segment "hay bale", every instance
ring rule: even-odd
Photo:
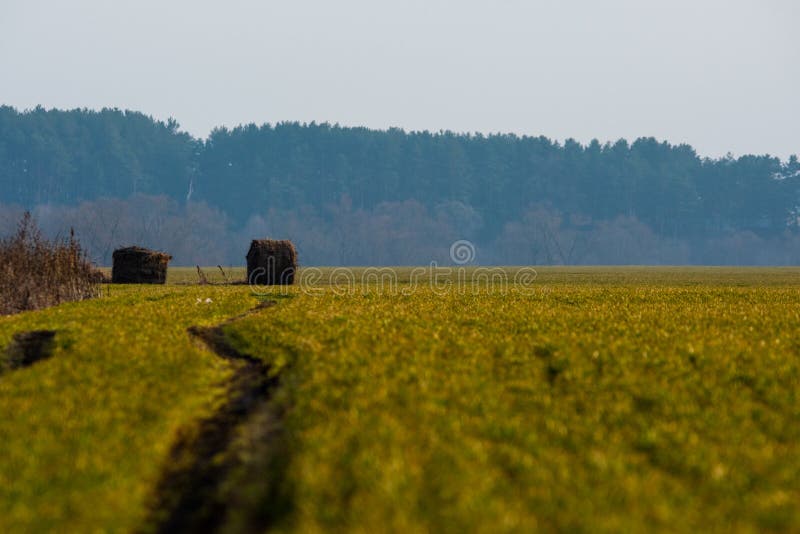
[[[157,284],[164,284],[166,279],[167,266],[171,256],[165,253],[134,246],[115,250],[113,254],[112,283]]]
[[[253,240],[246,257],[247,261],[248,284],[271,285],[292,285],[297,268],[297,252],[291,241],[285,240]]]

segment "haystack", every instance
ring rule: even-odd
[[[167,266],[171,256],[165,253],[134,246],[115,250],[113,254],[112,283],[159,284],[165,284],[167,270]]]
[[[249,284],[268,285],[292,285],[297,268],[297,252],[291,241],[285,240],[265,240],[253,240],[246,257],[247,261],[247,274]]]

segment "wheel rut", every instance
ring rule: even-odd
[[[234,448],[238,430],[255,418],[263,419],[272,392],[278,387],[279,378],[269,374],[269,366],[259,359],[236,349],[226,338],[223,326],[270,306],[276,305],[274,301],[265,301],[255,308],[213,327],[192,326],[187,331],[189,335],[203,343],[218,356],[235,364],[235,372],[227,385],[227,399],[214,413],[180,434],[171,448],[166,465],[156,486],[148,510],[148,516],[140,532],[174,533],[179,532],[215,532],[223,527],[236,500],[231,494],[229,477],[242,469],[241,455]],[[282,426],[275,422],[276,414],[269,414],[273,429],[265,435],[268,440],[280,440],[276,430]],[[268,526],[266,517],[249,520],[248,528],[262,529]],[[269,448],[270,443],[260,443],[259,449]]]

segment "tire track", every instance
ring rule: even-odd
[[[267,405],[272,393],[279,386],[278,376],[269,377],[269,366],[259,359],[239,351],[229,343],[223,330],[224,326],[265,308],[276,305],[275,301],[265,301],[255,308],[213,327],[190,326],[187,331],[190,336],[200,341],[218,356],[232,362],[236,368],[228,386],[227,401],[214,413],[186,432],[181,432],[172,447],[151,501],[148,517],[141,532],[171,533],[182,532],[216,532],[223,526],[236,504],[231,492],[229,477],[242,470],[241,454],[232,449],[239,429],[253,420],[253,424],[260,424],[268,410]],[[270,431],[265,434],[265,439],[278,443],[281,426],[274,413],[266,417],[272,421]],[[249,520],[248,526],[261,531],[267,527],[267,518]],[[270,443],[260,443],[258,449],[268,448]],[[268,481],[273,487],[281,481]],[[282,469],[273,474],[281,475]]]

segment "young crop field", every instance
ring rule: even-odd
[[[0,318],[0,374],[0,531],[189,531],[204,523],[224,532],[425,531],[800,531],[800,420],[800,272],[794,269],[572,268],[539,269],[534,284],[504,286],[447,284],[433,286],[408,268],[398,270],[397,284],[302,283],[291,288],[197,285],[196,269],[170,269],[169,286],[105,286],[102,298]],[[15,335],[42,330],[56,332],[48,356],[28,365],[11,365]]]

